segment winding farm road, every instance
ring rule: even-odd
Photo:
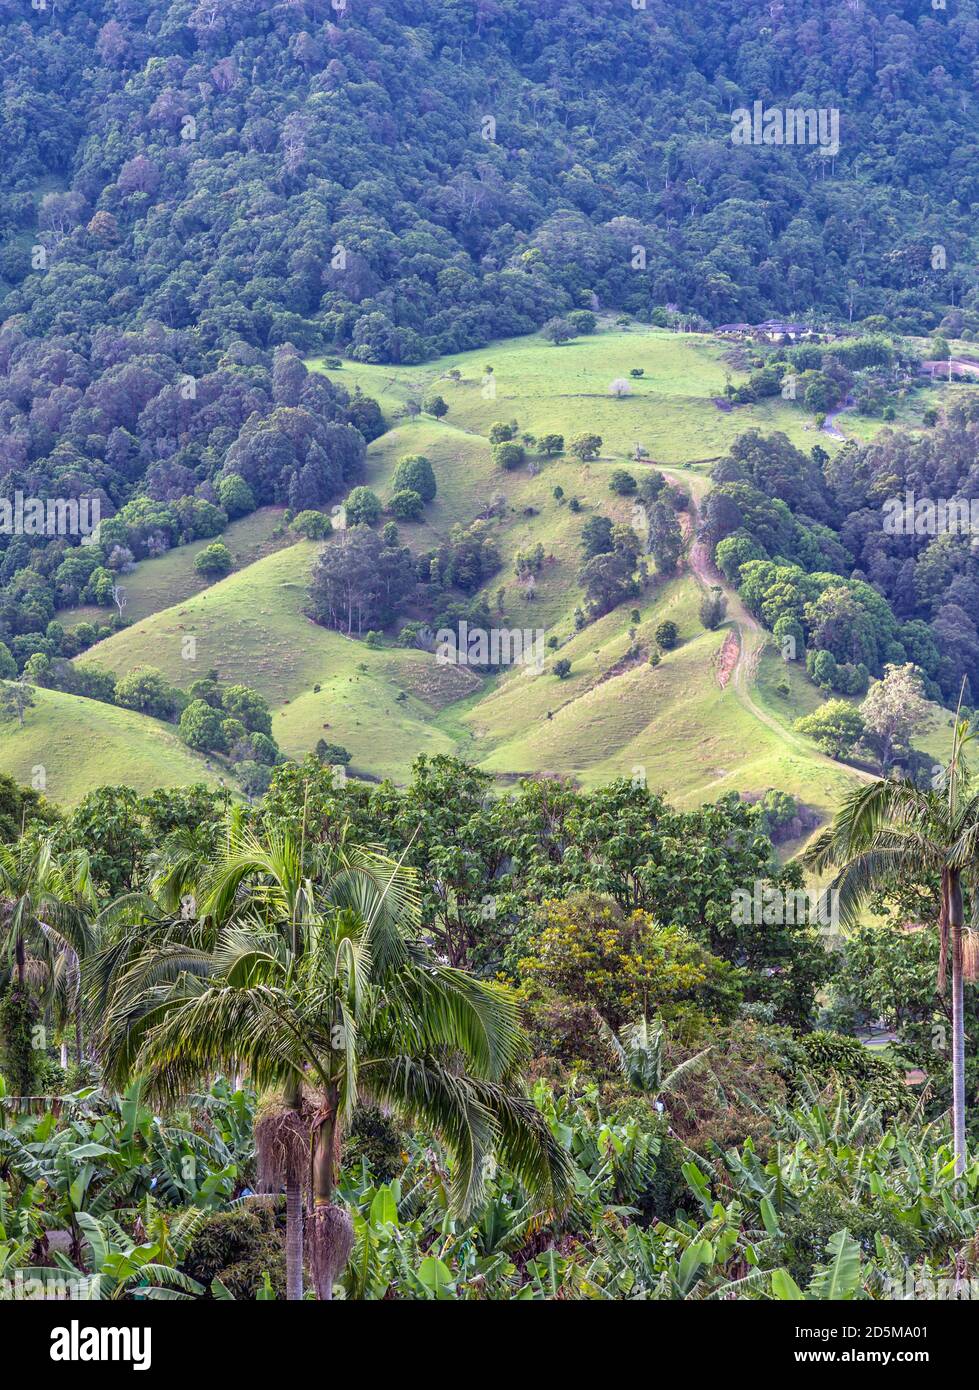
[[[838,429],[835,423],[837,417],[850,408],[846,406],[841,406],[834,410],[827,413],[820,431],[837,441],[845,443],[847,437]]]
[[[686,561],[701,587],[719,586],[727,599],[727,615],[738,644],[738,656],[732,669],[730,683],[736,696],[750,713],[783,741],[807,757],[837,769],[843,768],[867,783],[876,780],[872,774],[846,763],[842,763],[815,749],[814,745],[773,716],[754,699],[752,689],[761,655],[770,637],[713,563],[706,544],[699,538],[700,500],[709,487],[708,481],[699,475],[664,467],[659,470],[673,481],[690,488],[691,539]]]

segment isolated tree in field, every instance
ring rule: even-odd
[[[657,626],[655,633],[655,639],[659,647],[663,650],[670,650],[676,647],[679,639],[679,634],[677,626],[672,620],[666,620]]]
[[[538,451],[545,456],[549,456],[562,453],[564,450],[565,441],[563,435],[555,433],[549,433],[540,437],[537,444]]]
[[[233,566],[233,558],[229,549],[223,542],[217,541],[205,547],[195,558],[194,565],[196,571],[208,577],[221,577],[229,574]]]
[[[34,693],[28,681],[23,678],[15,681],[3,681],[0,685],[0,713],[8,717],[16,715],[20,726],[24,727],[24,715],[27,710],[34,707],[35,703]]]
[[[437,492],[437,482],[435,473],[429,458],[419,455],[407,455],[399,459],[391,484],[392,493],[407,489],[418,493],[425,503],[433,502]]]
[[[813,739],[820,749],[835,758],[845,758],[864,734],[864,720],[858,708],[846,700],[835,699],[827,701],[809,715],[798,719],[793,726],[798,732]]]
[[[511,471],[521,466],[525,460],[525,451],[521,445],[509,441],[498,443],[493,450],[493,458],[496,466],[506,471]]]
[[[571,670],[571,661],[565,657],[555,662],[553,669],[554,674],[561,680],[566,679]]]
[[[612,381],[608,389],[610,395],[617,398],[621,398],[630,395],[632,390],[630,382],[624,378],[617,378]]]
[[[860,708],[866,731],[866,737],[877,755],[884,773],[888,770],[897,756],[908,756],[913,735],[927,726],[931,711],[924,695],[921,674],[912,663],[901,665],[886,665],[883,679],[873,683]]]
[[[332,523],[330,519],[325,513],[315,510],[304,510],[297,514],[290,524],[290,530],[308,540],[323,540],[332,533]]]
[[[707,630],[716,630],[725,619],[727,610],[727,598],[719,586],[713,586],[708,590],[701,597],[699,613],[701,623]]]
[[[573,455],[583,461],[589,461],[599,457],[603,442],[602,437],[592,433],[583,433],[573,438],[570,443],[569,450]]]
[[[541,331],[543,337],[554,345],[561,345],[571,340],[577,336],[576,328],[566,318],[554,317],[545,324]]]
[[[438,419],[444,417],[448,411],[448,406],[444,399],[441,395],[436,394],[426,398],[423,404],[423,410],[427,413]]]
[[[838,894],[839,917],[844,928],[857,925],[863,905],[876,893],[900,886],[918,885],[925,895],[936,881],[940,884],[938,993],[944,996],[950,958],[952,983],[952,1111],[956,1177],[961,1177],[966,1170],[964,980],[976,980],[979,957],[977,934],[966,927],[966,901],[974,921],[977,885],[977,850],[979,846],[979,792],[964,759],[965,750],[975,737],[965,721],[957,721],[943,788],[925,790],[906,780],[883,779],[849,794],[831,825],[816,838],[803,860],[814,872],[837,869],[828,891]]]

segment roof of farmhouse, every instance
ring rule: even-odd
[[[720,325],[714,330],[718,332],[775,331],[799,334],[808,330],[807,324],[777,320],[768,320],[755,325],[744,323],[733,323]]]

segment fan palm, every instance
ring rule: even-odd
[[[379,854],[353,848],[318,860],[286,834],[243,831],[229,838],[228,851],[210,876],[199,908],[214,928],[214,944],[204,949],[173,940],[145,948],[116,979],[106,1022],[104,1059],[111,1073],[146,1072],[163,1096],[176,1097],[211,1067],[243,1065],[260,1088],[283,1099],[267,1148],[294,1180],[306,1163],[312,1199],[308,1236],[311,1274],[319,1297],[327,1300],[349,1254],[353,1226],[335,1195],[344,1128],[363,1097],[390,1106],[441,1137],[455,1160],[451,1196],[454,1209],[465,1214],[482,1200],[485,1162],[495,1150],[545,1208],[559,1204],[569,1183],[567,1161],[541,1114],[519,1088],[518,1073],[527,1048],[510,992],[441,965],[416,942],[417,896],[412,874]]]
[[[973,736],[965,722],[956,722],[951,756],[940,789],[921,789],[909,781],[880,780],[849,795],[833,821],[808,848],[803,860],[813,870],[837,869],[829,891],[837,894],[841,925],[853,926],[867,897],[901,879],[925,883],[932,878],[940,883],[938,993],[944,994],[949,957],[952,977],[952,1110],[956,1176],[962,1176],[966,1165],[964,980],[976,978],[976,939],[964,921],[964,890],[968,890],[973,919],[979,906],[976,893],[976,854],[979,843],[979,794],[974,790],[963,754]]]

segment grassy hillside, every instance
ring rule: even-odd
[[[708,336],[644,328],[610,328],[556,348],[538,335],[495,343],[484,349],[448,356],[418,366],[394,367],[345,362],[329,375],[352,391],[357,385],[378,400],[390,423],[409,398],[421,399],[432,388],[442,395],[450,410],[443,423],[485,435],[494,421],[516,418],[522,431],[565,434],[566,439],[585,431],[597,432],[605,441],[603,454],[620,458],[632,454],[638,441],[655,460],[671,463],[718,457],[745,429],[782,430],[801,449],[820,442],[831,451],[837,443],[818,431],[813,418],[801,405],[778,397],[735,408],[718,408],[728,379],[737,384],[748,376],[727,366],[724,357],[729,345]],[[844,415],[841,430],[865,437],[880,428],[880,422]],[[620,399],[609,394],[612,381],[627,380],[630,394]],[[908,410],[907,424],[917,419],[926,402],[923,395]],[[403,426],[406,434],[425,428],[421,421]],[[632,368],[643,368],[643,378],[631,378]],[[447,375],[451,370],[461,373],[458,382]],[[307,365],[323,367],[322,358]]]
[[[352,390],[357,384],[382,402],[391,428],[368,447],[366,481],[386,501],[398,458],[414,452],[432,459],[439,491],[420,522],[401,525],[402,538],[416,550],[432,545],[503,497],[506,507],[492,529],[503,563],[482,594],[499,625],[537,631],[557,642],[539,675],[520,668],[490,678],[438,665],[429,654],[385,644],[375,649],[313,624],[303,613],[316,544],[302,541],[275,549],[271,534],[281,515],[271,508],[233,525],[226,537],[242,567],[205,589],[193,571],[194,546],[142,564],[129,580],[131,626],[78,658],[123,674],[140,663],[155,666],[182,688],[214,666],[224,680],[248,683],[266,696],[274,710],[273,731],[286,754],[302,757],[322,738],[348,747],[357,773],[403,780],[418,753],[458,752],[503,779],[543,771],[569,773],[590,786],[615,775],[639,775],[683,806],[735,789],[751,796],[774,786],[793,793],[823,816],[866,771],[829,760],[790,726],[822,700],[800,668],[785,667],[733,593],[726,625],[709,633],[698,622],[701,577],[686,568],[668,583],[656,578],[639,601],[640,619],[633,629],[630,603],[576,632],[581,526],[597,511],[623,523],[633,519],[632,503],[609,492],[609,475],[641,442],[676,483],[700,500],[709,488],[710,461],[749,425],[783,429],[802,448],[839,446],[796,406],[781,400],[725,412],[714,404],[729,375],[722,343],[699,336],[615,328],[556,349],[540,338],[519,339],[418,367],[377,367],[346,363],[334,376]],[[486,433],[493,421],[514,419],[530,433],[597,431],[605,441],[600,459],[584,464],[572,456],[534,459],[509,474],[495,467]],[[398,417],[402,404],[435,386],[450,404],[446,419]],[[679,624],[681,645],[654,668],[646,660],[657,624],[667,617]],[[546,557],[532,593],[514,576],[515,555],[540,541]],[[609,397],[608,384],[617,377],[628,378],[633,393],[623,401]],[[559,656],[571,661],[571,674],[561,682],[551,669]],[[492,365],[496,399],[487,399],[485,366]],[[843,433],[864,433],[865,421],[853,430],[847,414],[838,419]],[[631,366],[643,366],[642,379],[628,377]],[[935,749],[943,739],[936,713]],[[786,674],[789,695],[775,688]]]
[[[426,653],[394,648],[376,650],[312,623],[302,612],[317,543],[300,542],[261,560],[183,603],[151,616],[90,649],[79,661],[98,664],[120,676],[138,665],[153,665],[183,688],[215,666],[224,680],[246,684],[262,692],[276,712],[272,730],[284,751],[297,757],[312,750],[320,737],[349,748],[358,770],[401,778],[418,752],[452,751],[453,740],[427,725],[446,700],[470,689],[474,677],[436,665]],[[196,655],[186,656],[188,638],[196,642]]]
[[[324,672],[317,641],[320,630],[301,614],[316,544],[302,541],[263,559],[180,603],[153,614],[94,647],[78,659],[84,664],[93,662],[121,675],[138,665],[154,665],[181,688],[216,667],[223,679],[250,683],[277,706],[314,683]],[[188,639],[194,639],[196,655],[189,655]]]
[[[212,582],[197,572],[193,565],[197,555],[217,538],[209,538],[183,546],[174,547],[164,555],[139,562],[130,574],[122,576],[121,583],[125,596],[124,615],[128,621],[135,622],[189,598],[205,589]],[[282,545],[289,543],[287,539],[276,540],[272,534],[282,521],[284,508],[263,507],[248,515],[230,523],[220,538],[231,551],[234,571],[238,571]],[[84,620],[104,622],[110,610],[89,606],[60,610],[57,619],[67,626]]]
[[[169,726],[133,712],[56,691],[39,689],[35,692],[36,706],[26,712],[23,729],[14,718],[0,723],[0,770],[26,785],[37,784],[43,775],[45,793],[58,804],[73,805],[94,787],[105,784],[130,786],[142,794],[157,788],[202,782],[217,787],[223,774],[216,761],[197,755],[184,745]]]

